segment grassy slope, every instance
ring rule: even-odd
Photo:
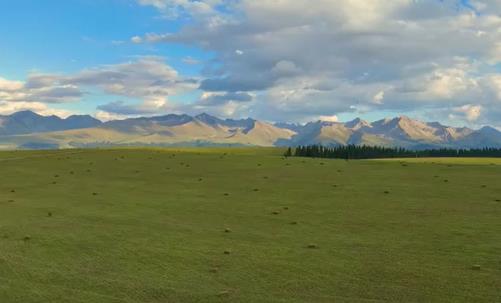
[[[122,149],[116,150],[9,152],[0,154],[0,302],[367,302],[389,301],[400,302],[495,302],[501,300],[501,217],[500,161],[495,165],[485,162],[456,165],[454,159],[441,164],[381,161],[337,161],[306,159],[281,160],[274,149],[186,149],[181,152],[157,149],[144,150]],[[319,245],[317,249],[305,248],[310,242]],[[481,270],[471,270],[474,264],[481,265]]]

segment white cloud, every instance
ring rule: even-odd
[[[157,57],[140,57],[133,61],[112,65],[105,65],[83,70],[72,75],[40,74],[31,74],[25,82],[8,80],[0,77],[0,101],[3,105],[3,111],[7,112],[17,109],[32,109],[38,112],[48,113],[52,111],[46,104],[53,103],[64,103],[81,101],[83,96],[87,94],[83,89],[96,90],[111,95],[122,96],[138,100],[140,104],[134,105],[116,102],[100,106],[101,111],[108,110],[112,114],[131,115],[152,114],[164,113],[172,108],[168,101],[168,97],[192,91],[198,87],[197,79],[182,78],[175,69],[165,63],[164,59]],[[52,110],[54,112],[65,113],[62,111]]]
[[[106,121],[117,120],[122,120],[126,119],[130,117],[129,115],[123,115],[115,114],[104,111],[99,110],[95,113],[95,117],[100,120],[104,122]]]
[[[482,111],[482,107],[483,106],[467,104],[469,105],[464,105],[460,107],[454,108],[454,113],[458,113],[464,115],[467,120],[471,122],[474,122],[478,120],[481,115]]]
[[[373,103],[378,104],[383,104],[384,97],[385,93],[384,91],[380,91],[375,95],[374,95],[373,99]]]
[[[164,59],[159,57],[140,57],[134,61],[113,65],[106,65],[90,69],[84,70],[74,75],[67,76],[60,79],[61,82],[74,85],[97,87],[110,94],[147,99],[162,97],[166,97],[194,89],[197,85],[195,80],[182,78],[175,69],[165,63]]]
[[[501,31],[501,6],[497,0],[472,1],[473,9],[458,0],[424,0],[420,1],[404,0],[338,0],[237,0],[233,1],[188,1],[207,4],[209,8],[203,15],[191,8],[186,1],[153,1],[149,3],[163,11],[177,7],[192,20],[178,32],[147,34],[144,39],[150,42],[181,43],[190,44],[215,53],[217,59],[208,63],[206,76],[200,88],[209,92],[258,92],[259,97],[246,107],[254,113],[268,119],[288,120],[334,113],[352,112],[355,107],[370,110],[416,111],[423,106],[440,109],[450,109],[476,102],[488,110],[499,98],[496,91],[497,84],[487,72],[493,65],[501,63],[500,51]]]
[[[498,100],[501,101],[501,75],[497,74],[499,75],[495,75],[490,78],[491,84],[493,89],[496,94]]]
[[[174,19],[185,15],[202,17],[205,16],[210,16],[216,13],[216,7],[224,2],[221,0],[138,0],[139,5],[147,5],[155,7],[161,11],[166,18]]]
[[[15,81],[10,81],[0,77],[0,101],[7,102],[23,102],[58,103],[73,102],[78,100],[85,94],[77,86],[69,84],[62,84],[54,77],[44,76],[35,74],[29,76],[27,82]]]
[[[15,91],[20,89],[23,87],[23,83],[20,81],[11,81],[0,77],[0,92],[2,91],[6,92]]]
[[[459,94],[471,89],[475,89],[478,85],[474,79],[470,78],[465,70],[457,68],[449,68],[447,69],[438,69],[432,73],[431,77],[428,77],[425,90],[426,98],[433,99],[450,99]]]
[[[131,42],[137,44],[139,44],[143,42],[143,39],[142,38],[138,36],[135,36],[131,38]]]
[[[331,115],[333,116],[320,116],[319,115],[318,120],[328,122],[338,122],[339,120],[337,116],[335,115]]]
[[[8,115],[19,111],[28,110],[38,113],[38,114],[47,116],[52,115],[56,115],[63,118],[68,116],[72,114],[70,111],[57,109],[53,109],[49,108],[46,104],[38,102],[10,102],[0,101],[0,115]]]

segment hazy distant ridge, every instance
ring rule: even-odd
[[[29,111],[23,111],[7,116],[0,116],[0,148],[56,148],[145,145],[160,146],[187,145],[240,145],[263,146],[291,146],[315,144],[321,144],[330,146],[352,144],[395,146],[420,149],[420,148],[457,147],[467,148],[472,147],[501,147],[501,132],[491,127],[485,127],[479,130],[451,127],[435,122],[428,123],[404,117],[380,120],[371,123],[358,118],[346,123],[318,121],[308,123],[304,125],[283,123],[272,124],[252,119],[222,119],[204,113],[196,116],[172,114],[154,117],[144,117],[102,122],[90,116],[71,116],[65,119],[54,116],[45,117]]]

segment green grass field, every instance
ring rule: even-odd
[[[501,302],[501,161],[492,159],[428,159],[348,161],[292,158],[285,160],[280,157],[282,151],[273,149],[152,149],[146,150],[119,149],[113,150],[16,151],[0,153],[0,302],[163,302]]]

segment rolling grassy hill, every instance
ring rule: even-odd
[[[369,302],[500,302],[501,298],[501,191],[499,184],[501,161],[492,159],[461,159],[377,161],[350,161],[303,159],[281,159],[281,150],[271,148],[259,149],[127,149],[0,152],[0,302]]]

